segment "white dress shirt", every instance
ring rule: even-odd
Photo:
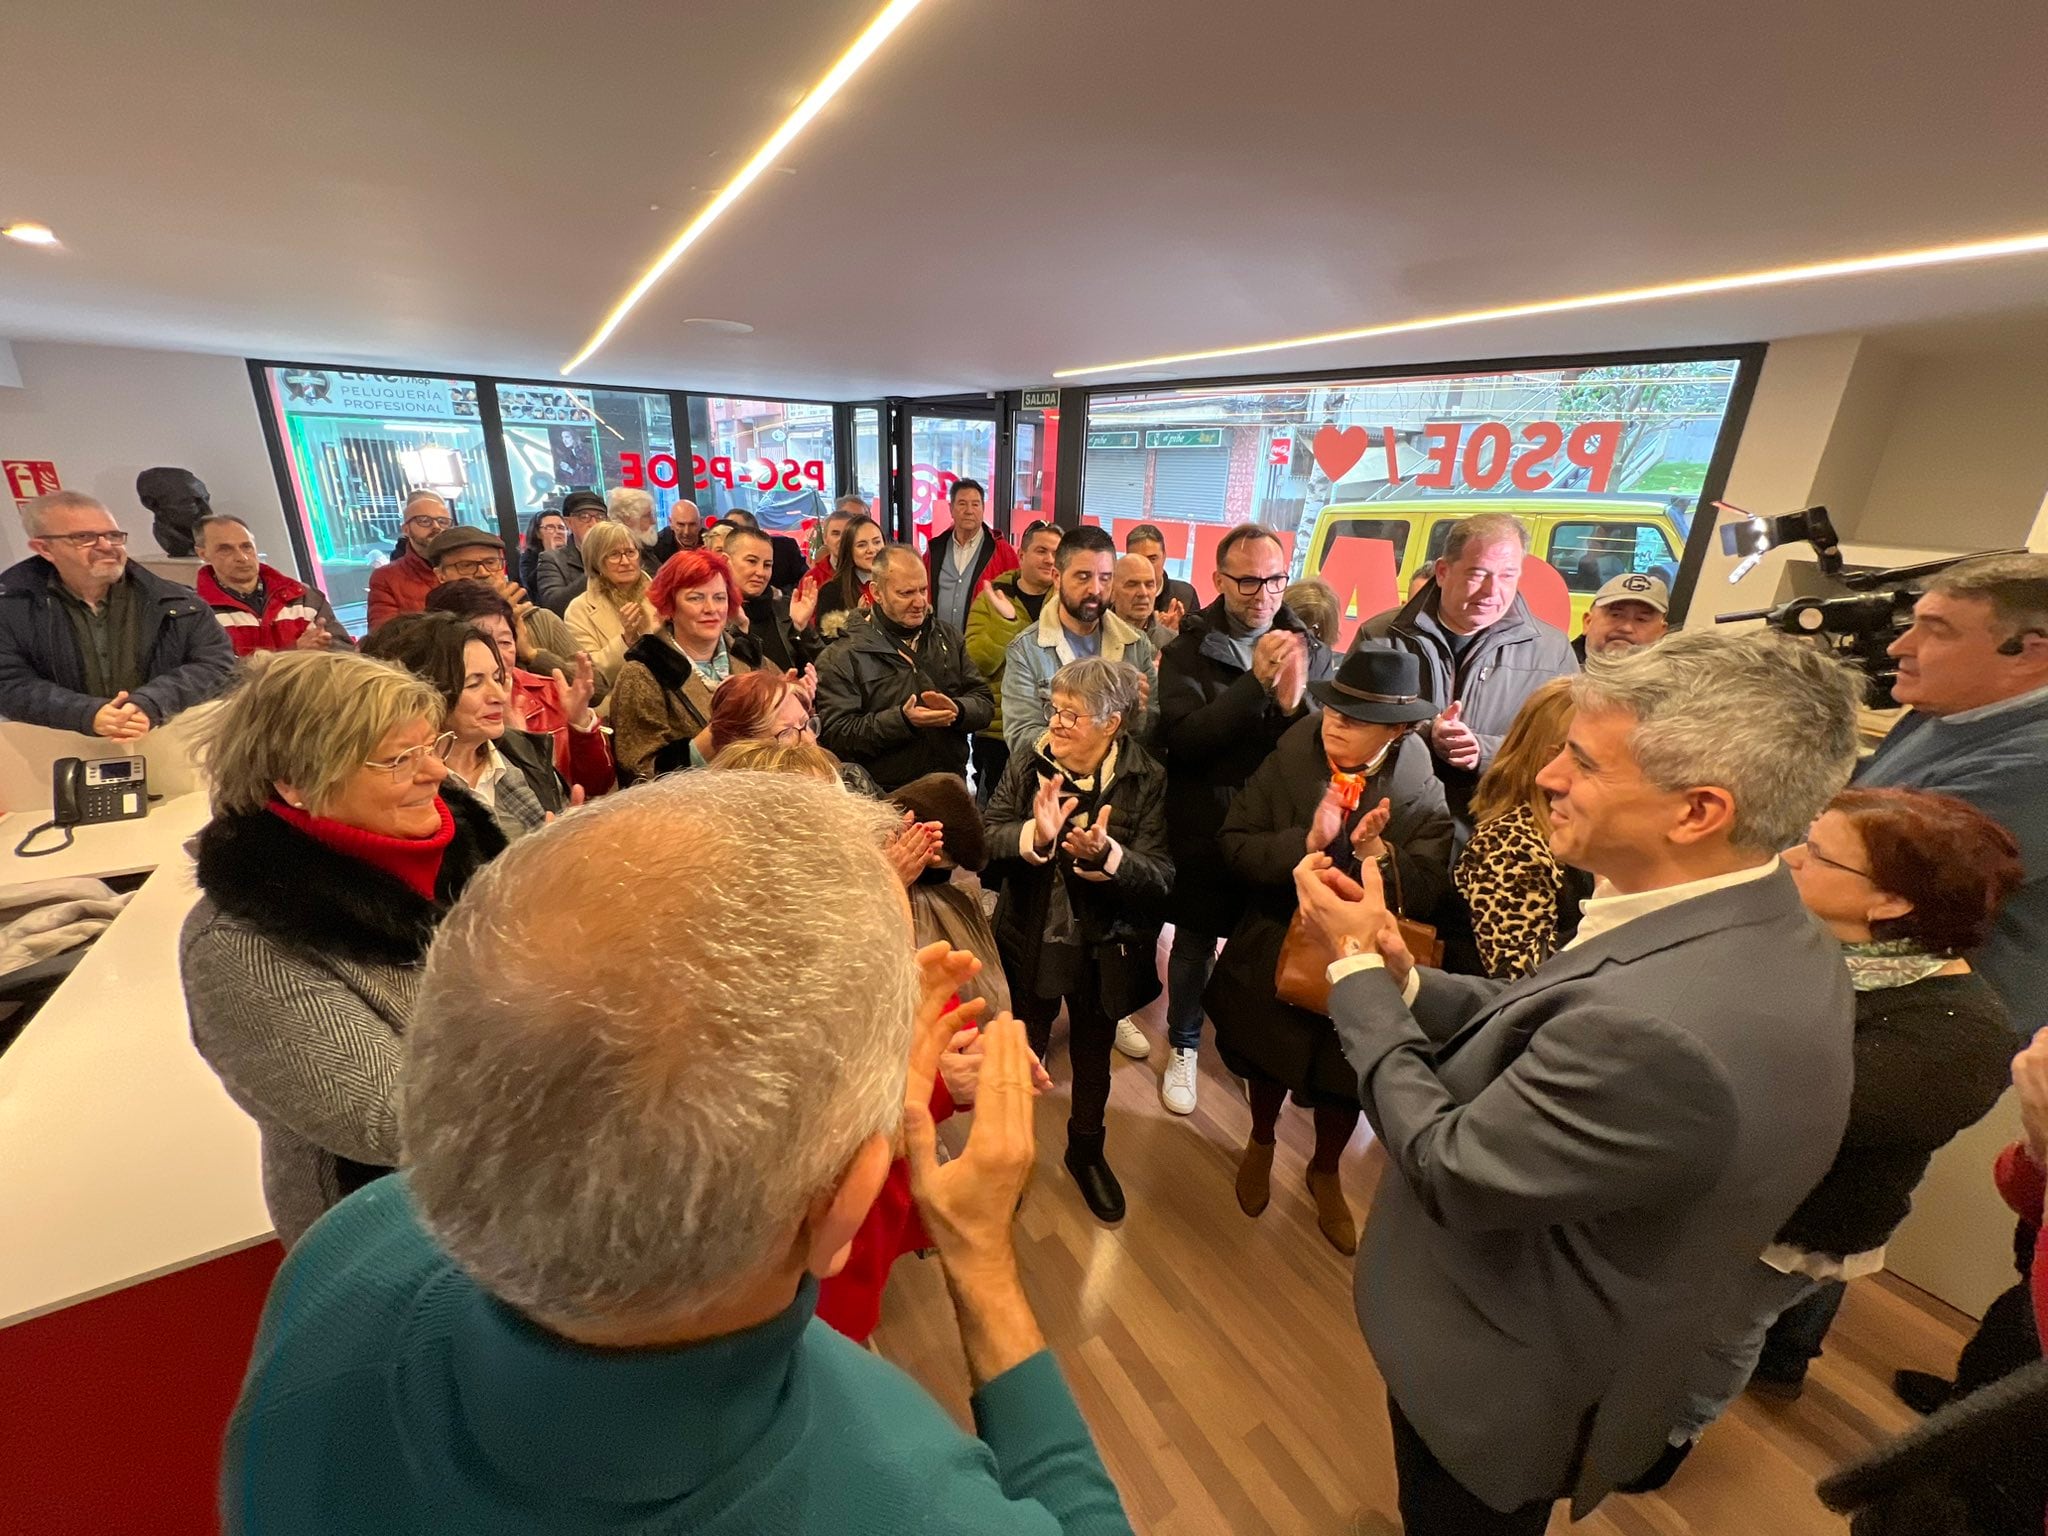
[[[1579,931],[1565,948],[1570,949],[1618,928],[1631,921],[1695,897],[1768,877],[1780,867],[1780,859],[1775,855],[1762,865],[1657,889],[1629,894],[1617,893],[1605,879],[1596,884],[1594,895],[1583,902]],[[1385,966],[1378,952],[1363,952],[1332,961],[1326,973],[1332,985],[1356,971]],[[1412,1005],[1420,990],[1419,966],[1412,970],[1403,989],[1403,1002]]]

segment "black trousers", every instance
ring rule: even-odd
[[[977,732],[971,739],[971,757],[973,766],[975,798],[978,808],[985,811],[1004,773],[1010,754],[1007,743],[1000,737]]]
[[[1104,1010],[1100,1001],[1100,985],[1091,965],[1084,968],[1084,981],[1065,997],[1070,1026],[1069,1051],[1072,1073],[1072,1100],[1068,1133],[1090,1135],[1102,1131],[1110,1087],[1111,1059],[1116,1023]],[[1026,1025],[1028,1043],[1043,1062],[1047,1057],[1053,1024],[1062,999],[1016,996],[1016,1011]]]
[[[1399,1508],[1406,1536],[1543,1536],[1555,1500],[1532,1501],[1509,1513],[1498,1512],[1471,1493],[1438,1461],[1389,1394],[1388,1401],[1399,1487]]]

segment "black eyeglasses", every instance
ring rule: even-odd
[[[1240,595],[1249,597],[1265,593],[1282,593],[1288,584],[1288,576],[1283,573],[1268,577],[1248,576],[1238,576],[1218,572],[1221,580],[1231,583]]]
[[[1866,879],[1875,879],[1870,871],[1858,868],[1834,859],[1822,853],[1809,838],[1800,846],[1807,857],[1817,863]]]

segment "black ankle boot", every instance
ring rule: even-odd
[[[1106,1132],[1081,1133],[1069,1129],[1064,1164],[1074,1178],[1087,1205],[1099,1221],[1112,1224],[1123,1220],[1126,1210],[1123,1192],[1104,1155]]]

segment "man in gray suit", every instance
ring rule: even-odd
[[[1560,858],[1599,877],[1574,943],[1515,984],[1417,969],[1400,943],[1370,866],[1360,888],[1311,856],[1296,873],[1304,913],[1337,953],[1330,1008],[1372,1124],[1390,1154],[1355,1271],[1356,1310],[1387,1386],[1408,1536],[1542,1533],[1555,1498],[1571,1496],[1577,1516],[1659,1464],[1688,1365],[1755,1258],[1829,1166],[1843,1136],[1851,1084],[1852,991],[1837,946],[1806,912],[1778,859],[1850,774],[1860,680],[1829,657],[1775,635],[1689,632],[1583,677],[1566,747],[1537,779],[1551,799],[1551,840]]]

